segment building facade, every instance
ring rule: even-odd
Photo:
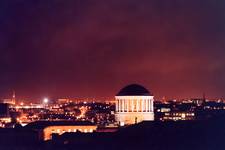
[[[150,121],[154,120],[154,109],[153,105],[154,97],[147,89],[140,85],[136,84],[132,84],[127,86],[120,90],[118,94],[115,96],[116,102],[116,111],[115,118],[118,124],[122,126],[125,125],[134,124],[143,121]]]
[[[33,131],[38,131],[39,140],[44,140],[44,141],[53,139],[52,138],[52,134],[56,134],[60,135],[67,132],[75,132],[90,133],[95,132],[97,129],[97,125],[87,121],[35,121],[37,122],[32,122],[28,124],[25,128],[35,130]]]

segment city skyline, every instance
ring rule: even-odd
[[[2,0],[0,4],[0,150],[50,150],[74,149],[89,150],[166,150],[224,150],[225,103],[225,1],[199,0],[141,0],[45,0],[41,1],[33,0]]]
[[[122,2],[118,0],[112,1],[101,0],[97,2],[85,1],[52,1],[46,2],[4,1],[0,2],[1,14],[0,33],[0,98],[6,98],[11,96],[12,90],[16,91],[18,98],[37,99],[45,97],[86,97],[100,99],[112,99],[121,87],[131,83],[137,83],[143,85],[152,92],[158,100],[164,96],[171,98],[201,97],[205,93],[208,98],[224,98],[225,84],[225,64],[224,60],[225,52],[225,15],[224,2],[213,1],[207,0],[203,2],[191,0],[187,1],[150,1],[126,0]]]
[[[34,104],[45,103],[46,99],[48,101],[47,103],[54,103],[59,100],[68,100],[72,102],[85,102],[83,103],[90,102],[105,102],[114,103],[116,94],[111,98],[107,97],[108,98],[104,97],[99,98],[97,97],[89,97],[84,95],[79,97],[77,96],[72,96],[68,95],[63,97],[57,96],[52,96],[48,95],[42,96],[36,98],[32,98],[24,96],[20,96],[18,97],[16,96],[16,92],[14,89],[11,94],[9,93],[4,97],[0,97],[0,101],[2,102],[6,101],[7,104],[9,100],[12,103],[21,105],[22,104]],[[175,101],[179,102],[197,99],[204,99],[208,101],[222,101],[225,99],[222,97],[207,97],[206,93],[202,93],[202,95],[199,95],[194,97],[188,96],[190,97],[169,97],[165,96],[161,97],[156,96],[150,91],[155,99],[156,101],[160,101],[164,102],[169,101]]]

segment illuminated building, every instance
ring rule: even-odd
[[[62,105],[63,103],[63,105],[66,104],[70,103],[71,102],[70,99],[64,98],[60,98],[62,99],[58,99],[57,102],[57,103]]]
[[[97,126],[90,122],[86,121],[37,121],[35,122],[30,123],[26,126],[25,126],[26,128],[31,129],[35,131],[38,131],[40,140],[51,140],[53,134],[57,134],[60,135],[66,132],[78,132],[87,133],[91,133],[97,130]]]
[[[3,99],[3,101],[2,102],[7,104],[14,105],[15,104],[13,99]]]
[[[9,104],[5,103],[0,103],[0,117],[9,117]]]
[[[1,103],[0,104],[0,127],[4,127],[4,124],[12,122],[11,121],[11,119],[9,113],[9,104]]]
[[[150,121],[154,120],[154,109],[153,105],[154,97],[147,89],[140,85],[136,84],[132,84],[127,86],[120,90],[118,94],[115,96],[116,102],[116,111],[115,118],[118,123],[122,126],[125,125],[134,124],[143,121]]]
[[[15,91],[13,91],[13,94],[11,99],[3,99],[3,103],[6,103],[11,105],[15,105],[16,101],[16,98]]]
[[[194,112],[182,112],[176,111],[178,112],[169,112],[165,113],[164,117],[163,118],[164,122],[166,120],[171,120],[175,121],[182,120],[193,120],[195,119],[195,115]]]

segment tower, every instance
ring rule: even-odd
[[[16,97],[15,90],[13,90],[12,100],[12,104],[16,104]]]

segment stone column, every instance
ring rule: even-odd
[[[127,99],[125,105],[126,103],[126,112],[128,112],[128,102]]]
[[[121,112],[123,112],[123,99],[121,99]]]
[[[152,98],[151,103],[151,111],[154,112],[154,103]]]
[[[133,108],[134,103],[132,98],[131,103],[132,113],[134,110],[134,106]]]
[[[125,112],[125,100],[124,99],[122,100],[123,106],[123,112]]]
[[[125,102],[126,106],[125,104],[126,108],[126,112],[128,112],[128,108],[127,99]]]
[[[148,99],[146,99],[147,105],[147,113],[149,110],[149,103]]]
[[[147,98],[146,100],[145,98],[145,112],[147,112],[148,108]]]
[[[132,110],[131,105],[131,100],[129,98],[129,112],[133,111]]]
[[[149,99],[149,112],[151,112],[151,99]]]
[[[116,104],[115,102],[116,106],[116,112],[118,112],[118,100],[116,98]]]
[[[136,102],[136,112],[139,112],[139,99],[137,99]]]
[[[129,100],[127,100],[127,112],[129,112]]]
[[[119,99],[117,99],[117,112],[119,112]]]
[[[123,112],[123,99],[121,99],[121,112]]]
[[[121,108],[120,111],[121,113],[123,109],[122,106],[123,108],[122,103],[122,99],[120,99],[120,104]]]
[[[119,100],[119,113],[121,110],[121,103],[119,98],[118,102]]]
[[[125,113],[127,109],[126,100],[127,99],[124,99],[124,111]]]

